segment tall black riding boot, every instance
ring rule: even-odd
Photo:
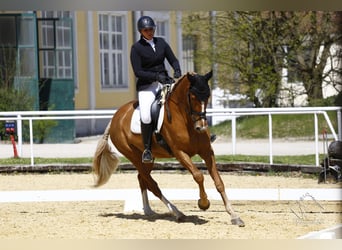
[[[141,130],[144,147],[144,151],[142,155],[142,162],[145,163],[149,163],[153,162],[153,158],[151,150],[151,144],[153,128],[152,123],[148,124],[141,122]]]

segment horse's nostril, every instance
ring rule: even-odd
[[[195,126],[195,130],[198,132],[201,132],[206,131],[207,127],[208,126]]]

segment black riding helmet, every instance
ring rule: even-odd
[[[147,28],[151,28],[155,29],[156,26],[153,19],[151,17],[147,16],[143,16],[141,17],[140,17],[137,23],[137,27],[139,32],[143,29]]]

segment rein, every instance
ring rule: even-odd
[[[171,92],[171,88],[172,90],[171,86],[167,86],[166,88],[165,99],[165,108],[167,112],[168,121],[171,123],[172,119],[171,113],[169,108],[168,99],[169,99]]]
[[[189,107],[189,114],[193,122],[196,122],[200,120],[207,120],[206,113],[206,108],[202,107],[202,111],[198,112],[194,110],[191,102],[190,93],[193,93],[196,97],[198,99],[201,101],[202,106],[204,105],[204,100],[208,98],[208,93],[204,91],[200,91],[196,88],[189,88],[187,94],[188,103]],[[168,121],[171,122],[172,120],[171,112],[170,111],[168,102],[175,86],[173,84],[165,87],[166,89],[164,93],[165,93],[165,102],[164,102],[167,113]],[[179,80],[175,85],[180,83]]]
[[[206,120],[207,120],[206,113],[206,109],[203,110],[205,111],[198,112],[193,110],[192,107],[190,95],[190,91],[188,91],[188,98],[189,108],[190,106],[189,114],[193,122],[195,122],[203,119]],[[193,116],[198,116],[198,119],[197,119]],[[203,101],[201,101],[202,106],[203,105]]]

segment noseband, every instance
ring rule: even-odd
[[[207,120],[206,115],[206,109],[202,106],[204,106],[204,101],[201,101],[202,109],[202,111],[198,112],[193,110],[191,102],[190,93],[189,91],[188,94],[188,100],[190,108],[190,113],[189,111],[192,121],[194,122],[198,121],[202,119]],[[197,119],[195,118],[198,117]]]
[[[209,97],[210,93],[207,92],[209,91],[200,91],[196,88],[195,87],[191,87],[188,92],[188,99],[190,110],[190,115],[193,122],[196,122],[200,120],[207,120],[206,113],[205,102]],[[190,95],[190,93],[194,94],[197,99],[201,102],[202,110],[203,111],[198,112],[194,110],[193,111]],[[196,118],[197,116],[197,120]]]

